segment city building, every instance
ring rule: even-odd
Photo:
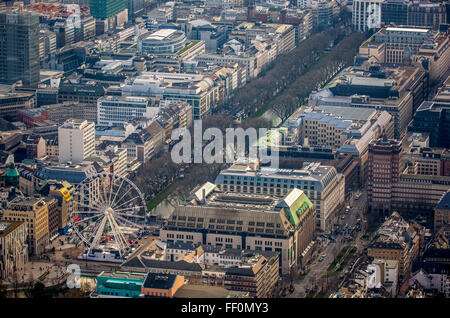
[[[12,201],[9,204],[3,211],[2,221],[8,222],[17,221],[26,222],[28,231],[26,244],[28,245],[28,252],[32,255],[41,255],[44,251],[49,241],[48,212],[48,207],[44,200],[36,198],[18,196]]]
[[[192,284],[202,285],[202,273],[204,266],[200,264],[196,263],[190,263],[183,260],[177,262],[173,262],[162,260],[158,260],[152,259],[145,257],[141,257],[138,256],[127,259],[121,266],[121,269],[128,271],[143,273],[153,273],[161,275],[169,274],[182,276]]]
[[[275,251],[280,253],[280,267],[283,274],[289,273],[292,267],[301,266],[305,260],[301,259],[301,255],[313,239],[316,226],[315,212],[312,204],[302,190],[292,189],[285,197],[278,198],[260,194],[249,194],[215,191],[216,185],[207,183],[193,193],[192,200],[188,205],[176,207],[165,227],[161,231],[161,240],[167,242],[174,242],[178,241],[229,248],[248,249],[255,251]]]
[[[235,39],[242,40],[246,45],[250,46],[252,43],[257,37],[262,38],[270,37],[276,44],[277,55],[283,54],[287,53],[295,48],[295,31],[292,25],[286,24],[281,24],[263,23],[265,24],[250,22],[244,22],[234,28],[231,32],[229,36],[230,39]]]
[[[330,81],[325,88],[318,92],[314,92],[310,95],[309,104],[321,106],[340,106],[364,108],[369,108],[388,111],[394,119],[394,137],[399,140],[406,134],[407,128],[413,116],[413,111],[418,108],[425,99],[429,90],[428,76],[426,72],[415,67],[410,66],[392,67],[382,67],[374,65],[368,67],[363,65],[350,67],[343,70]]]
[[[48,192],[44,193],[49,197],[54,199],[57,203],[57,229],[62,230],[67,228],[69,223],[70,203],[71,203],[72,195],[76,187],[65,181],[59,182],[55,181],[47,182],[48,188]]]
[[[76,163],[81,163],[86,158],[94,154],[95,152],[95,123],[84,120],[69,119],[61,126],[58,129],[59,152],[58,157],[60,163],[65,163],[69,162]]]
[[[381,24],[381,9],[382,3],[386,0],[354,0],[352,8],[352,21],[354,29],[360,31],[364,32],[372,29],[379,28]]]
[[[431,218],[433,210],[438,203],[443,194],[448,190],[450,183],[450,177],[442,176],[417,174],[409,168],[407,164],[402,158],[402,145],[399,141],[385,138],[381,138],[369,145],[368,203],[373,211],[382,215],[388,215],[394,211],[398,211],[406,217],[412,217],[420,215]]]
[[[0,83],[8,84],[12,84],[21,80],[24,86],[37,87],[40,81],[39,72],[40,68],[39,47],[39,14],[32,12],[28,12],[13,10],[5,10],[0,13]]]
[[[71,21],[67,20],[63,22],[57,22],[54,24],[53,31],[55,33],[56,37],[56,42],[57,48],[61,48],[65,46],[68,46],[75,43],[75,29],[74,25]]]
[[[450,190],[443,194],[443,195],[439,201],[434,211],[434,232],[436,233],[443,227],[449,226],[450,224]]]
[[[124,0],[91,0],[89,3],[90,15],[96,19],[106,19],[110,18],[127,8],[126,1]]]
[[[65,102],[69,102],[90,105],[97,107],[97,99],[105,95],[105,85],[97,83],[80,84],[67,82],[63,82],[59,85],[58,92],[57,103],[61,104]]]
[[[176,73],[154,72],[146,72],[136,78],[122,87],[122,96],[139,96],[152,97],[167,100],[184,101],[190,104],[193,108],[193,119],[200,119],[214,108],[219,100],[219,88],[215,86],[213,81],[210,77],[198,74]]]
[[[15,221],[8,222],[0,221],[0,279],[5,280],[9,278],[14,273],[23,270],[25,265],[28,261],[27,242],[26,244],[28,230],[27,229],[27,222]]]
[[[450,77],[448,77],[444,83],[439,89],[432,101],[424,101],[417,110],[412,123],[409,128],[410,132],[427,133],[429,136],[429,145],[432,147],[437,147],[450,148],[450,142],[447,137],[450,132],[449,128],[450,126],[450,111],[449,113],[450,105]]]
[[[145,118],[149,119],[156,116],[158,109],[157,107],[153,107],[150,99],[146,97],[140,97],[128,96],[124,97],[114,96],[106,96],[97,100],[97,124],[103,126],[122,126],[126,121],[141,118]]]
[[[367,270],[368,276],[366,280],[366,285],[368,290],[378,290],[382,288],[390,295],[388,296],[394,297],[397,295],[398,285],[398,267],[399,263],[397,260],[381,259],[374,259],[372,263],[367,266]]]
[[[385,59],[383,62],[391,64],[399,64],[403,63],[405,59],[411,59],[414,54],[418,53],[420,47],[425,43],[434,43],[436,38],[439,37],[439,33],[429,29],[406,27],[388,27],[380,30],[375,34],[374,33],[372,42],[379,43],[385,43]]]
[[[297,116],[301,119],[300,128],[300,138],[304,146],[319,147],[330,149],[340,149],[341,153],[349,151],[344,149],[343,145],[349,145],[351,140],[360,153],[368,149],[368,144],[373,138],[377,139],[384,132],[393,135],[393,118],[387,111],[378,112],[372,109],[343,107],[318,106]]]
[[[206,20],[198,19],[200,20],[192,20],[185,24],[185,33],[188,39],[193,40],[202,41],[205,43],[205,47],[206,51],[214,53],[218,51],[226,41],[227,35],[227,31],[225,27],[213,25],[212,23]]]
[[[44,198],[43,199],[47,205],[48,211],[48,227],[49,239],[51,239],[55,238],[58,234],[59,227],[60,223],[60,217],[59,212],[60,214],[60,209],[58,209],[58,201],[55,199],[50,197],[46,197]]]
[[[385,0],[381,5],[381,22],[386,25],[394,24],[398,26],[404,26],[408,25],[408,1],[402,0]]]
[[[317,227],[324,231],[329,230],[334,223],[335,214],[343,204],[345,187],[345,180],[342,174],[338,173],[334,167],[321,165],[320,163],[314,163],[304,162],[302,169],[279,169],[275,171],[268,168],[260,167],[258,163],[252,165],[248,164],[240,164],[236,163],[229,168],[220,172],[215,181],[221,191],[275,196],[284,196],[290,192],[294,188],[301,189],[313,204],[317,214]]]
[[[381,20],[385,25],[394,24],[398,26],[406,26],[429,27],[438,30],[441,25],[448,23],[448,4],[444,1],[430,1],[426,0],[420,1],[398,0],[385,0],[381,5]]]
[[[437,83],[444,78],[447,74],[446,70],[447,70],[450,63],[450,47],[449,30],[445,33],[440,33],[439,37],[433,42],[425,43],[420,47],[418,51],[413,57],[413,61],[418,65],[424,69],[429,72],[430,82]]]
[[[30,109],[34,107],[35,100],[33,94],[29,93],[15,92],[17,93],[4,93],[0,92],[0,117],[4,118],[11,121],[15,121],[19,120],[20,116],[20,110]]]
[[[421,239],[417,229],[402,218],[398,213],[394,212],[381,226],[377,231],[374,239],[368,248],[368,256],[374,259],[384,260],[382,261],[391,260],[398,261],[398,282],[405,282],[408,278],[410,274],[412,262],[419,256],[420,244]]]
[[[40,136],[33,135],[29,135],[26,141],[26,157],[29,159],[41,159],[42,157],[46,156],[46,144],[45,139]]]
[[[142,294],[146,297],[165,297],[172,298],[178,290],[184,283],[184,277],[179,275],[167,274],[163,274],[153,273],[149,272],[146,277],[142,285]]]
[[[147,275],[143,273],[127,272],[107,272],[103,271],[96,277],[97,284],[96,297],[101,298],[119,298],[123,297],[128,298],[138,298],[141,294],[142,286]]]
[[[86,120],[90,122],[94,122],[97,123],[97,104],[86,104],[75,102],[68,101],[60,104],[56,104],[46,105],[39,108],[43,118],[47,119],[56,123],[60,125],[70,119]]]
[[[144,35],[139,44],[139,51],[149,53],[155,55],[171,55],[176,53],[184,47],[186,43],[186,37],[183,31],[172,29],[161,29],[149,35]]]
[[[279,274],[278,253],[273,253],[272,257],[257,255],[250,253],[247,257],[243,256],[243,262],[237,266],[233,266],[225,268],[224,287],[227,289],[236,291],[249,292],[250,297],[261,298],[268,298],[272,296],[273,289],[279,278]]]

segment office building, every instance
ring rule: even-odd
[[[368,188],[368,201],[372,211],[381,215],[388,215],[394,211],[396,211],[407,217],[414,217],[420,215],[426,217],[430,220],[432,216],[433,210],[442,196],[448,189],[450,185],[450,177],[443,176],[416,174],[402,158],[403,155],[401,142],[382,138],[377,141],[372,142],[369,146],[369,165]]]
[[[274,171],[268,168],[261,167],[256,163],[253,165],[236,163],[229,168],[220,172],[215,181],[220,190],[228,192],[248,193],[262,195],[283,196],[287,194],[291,189],[296,188],[303,190],[311,202],[312,202],[317,213],[317,227],[324,231],[329,230],[334,223],[335,214],[344,202],[345,181],[343,175],[337,172],[335,168],[331,166],[325,166],[318,163],[311,163],[305,162],[301,169],[278,169],[278,171]]]
[[[118,13],[122,11],[127,8],[126,0],[90,0],[89,6],[90,10],[90,15],[96,19],[107,19],[112,17]]]
[[[450,103],[443,103],[432,101],[424,101],[420,107],[417,110],[413,120],[412,125],[407,128],[410,132],[429,133],[429,142],[431,147],[443,147],[450,148],[450,141],[448,137],[450,132]]]
[[[225,269],[224,287],[229,290],[247,292],[249,293],[250,297],[261,298],[268,298],[272,296],[273,289],[279,278],[279,274],[278,253],[273,252],[273,255],[269,256],[255,255],[251,253],[246,257],[243,256],[242,263],[236,266],[231,266]]]
[[[94,154],[95,152],[95,123],[84,120],[68,119],[63,125],[58,128],[59,154],[59,163],[65,163],[69,162],[76,163],[81,163],[86,158]]]
[[[74,84],[67,82],[59,84],[58,92],[57,103],[61,103],[68,102],[91,105],[97,107],[97,99],[105,95],[105,85],[100,83],[88,84]]]
[[[19,221],[26,222],[28,231],[27,240],[28,250],[31,255],[39,255],[43,253],[49,241],[48,212],[48,207],[44,200],[36,198],[24,197],[18,196],[10,202],[8,206],[3,211],[2,221],[11,222]]]
[[[18,221],[4,222],[6,221],[0,221],[0,279],[5,280],[9,278],[12,274],[23,270],[25,265],[28,261],[27,243],[26,243],[28,231],[26,222]]]
[[[186,38],[184,32],[179,30],[171,29],[161,29],[149,35],[144,35],[138,43],[139,47],[139,51],[156,55],[171,55],[176,53],[184,47],[186,42]]]
[[[381,24],[381,6],[384,0],[354,0],[352,8],[352,21],[354,29],[360,31],[364,32],[371,29],[379,28]]]
[[[434,232],[437,233],[441,228],[450,226],[450,190],[443,194],[436,207],[434,211]]]
[[[398,26],[404,26],[408,25],[408,2],[404,0],[385,0],[381,5],[381,22],[386,25],[394,24]]]
[[[177,73],[155,72],[146,72],[126,84],[122,88],[122,96],[141,96],[157,98],[165,100],[184,101],[190,104],[193,108],[193,119],[200,119],[214,108],[219,100],[219,89],[210,77],[198,74]]]
[[[303,265],[307,260],[304,253],[313,239],[316,226],[315,210],[311,202],[302,190],[294,188],[290,190],[288,194],[282,197],[276,197],[265,194],[250,194],[216,191],[216,184],[206,183],[195,191],[189,204],[176,207],[160,235],[162,241],[169,242],[181,241],[218,247],[280,252],[280,267],[283,274],[289,273],[292,267]]]
[[[20,110],[29,109],[34,108],[35,99],[33,94],[29,93],[24,93],[20,92],[16,93],[0,93],[0,117],[4,118],[11,121],[17,121],[20,116]]]
[[[342,106],[362,108],[372,108],[380,111],[385,109],[394,119],[394,137],[399,140],[403,137],[412,118],[414,110],[418,108],[427,95],[429,90],[428,76],[426,72],[413,66],[387,67],[372,66],[367,68],[363,65],[350,67],[343,70],[330,81],[324,89],[317,93],[313,92],[310,96],[309,104],[321,106]]]
[[[417,53],[412,57],[413,61],[417,65],[425,70],[429,73],[430,81],[434,84],[444,79],[444,78],[448,73],[448,65],[450,65],[450,29],[446,32],[441,32],[435,39],[435,40],[424,44],[420,47]]]
[[[385,43],[385,63],[394,64],[400,64],[404,62],[404,59],[411,59],[414,54],[418,53],[420,47],[425,43],[434,43],[439,35],[440,34],[429,29],[398,27],[388,27],[383,29],[382,29],[373,36],[373,41],[377,43]]]
[[[39,35],[39,14],[32,12],[26,12],[6,10],[0,13],[0,83],[11,84],[21,80],[24,86],[35,87],[39,84],[40,80]]]
[[[384,25],[394,24],[398,26],[411,26],[431,28],[438,30],[441,25],[448,23],[448,3],[445,1],[435,1],[423,0],[419,1],[401,0],[385,0],[381,6],[381,19]]]

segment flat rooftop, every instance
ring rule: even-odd
[[[275,212],[274,209],[277,204],[282,201],[282,198],[275,198],[271,196],[267,195],[252,194],[232,193],[215,193],[206,199],[204,206],[208,207],[225,208],[231,208],[251,210],[256,210],[259,212],[266,212],[268,213]]]
[[[324,111],[326,113],[331,114],[335,116],[340,117],[345,120],[367,121],[371,118],[376,114],[376,110],[368,108],[349,107],[341,106],[328,106],[322,105],[320,106],[316,106],[315,109]]]

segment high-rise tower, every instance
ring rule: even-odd
[[[0,83],[11,84],[21,80],[24,86],[36,87],[39,82],[40,61],[39,54],[39,14],[32,12],[23,12],[16,10],[5,10],[0,13]]]

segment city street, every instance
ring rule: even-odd
[[[325,239],[322,242],[319,253],[317,253],[313,260],[306,268],[310,272],[302,279],[298,279],[294,281],[295,291],[286,297],[293,298],[306,297],[308,291],[319,285],[321,283],[326,283],[326,279],[322,278],[327,272],[329,266],[342,248],[348,245],[352,245],[358,248],[357,254],[361,253],[368,241],[361,240],[361,236],[365,235],[363,230],[357,232],[352,241],[345,241],[345,235],[342,230],[335,236],[335,242]],[[354,227],[359,217],[361,220],[361,224],[364,224],[364,216],[362,212],[365,208],[367,203],[367,193],[364,188],[358,200],[355,200],[355,194],[349,199],[351,200],[345,202],[345,206],[352,206],[349,213],[342,212],[338,217],[339,228],[341,229],[347,225],[350,227]],[[328,278],[330,282],[333,278],[339,277],[344,272],[344,268],[341,273],[332,278]],[[325,255],[323,261],[319,261],[320,255]],[[342,215],[345,218],[341,219]]]

